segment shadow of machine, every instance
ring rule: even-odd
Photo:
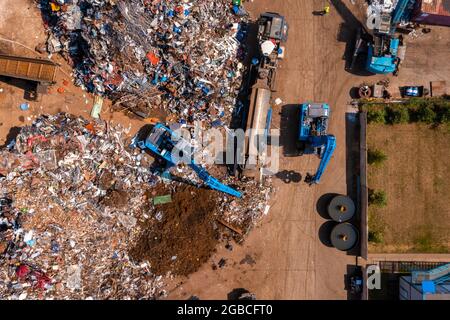
[[[362,76],[369,76],[374,74],[366,70],[367,46],[364,44],[371,40],[369,34],[360,31],[365,29],[361,23],[341,0],[330,0],[331,3],[335,8],[339,15],[343,18],[344,22],[340,24],[337,41],[346,43],[345,50],[343,56],[343,60],[345,60],[345,70],[352,74]],[[358,43],[358,39],[365,40]]]

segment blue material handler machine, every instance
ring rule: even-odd
[[[306,180],[310,184],[315,184],[319,182],[327,166],[336,147],[336,139],[334,135],[328,134],[328,125],[330,114],[330,108],[328,104],[324,103],[304,103],[300,105],[299,130],[299,134],[297,144],[298,150],[300,155],[305,154],[312,154],[316,155],[321,159],[317,170],[314,175],[308,175]]]
[[[138,134],[133,138],[131,146],[138,147],[143,150],[147,150],[154,156],[166,164],[163,170],[167,171],[171,167],[183,163],[187,164],[198,176],[205,184],[211,188],[231,195],[237,197],[241,197],[241,193],[238,191],[222,183],[208,173],[207,170],[202,167],[198,164],[196,164],[192,156],[194,151],[194,149],[192,145],[175,132],[161,123],[156,123],[149,134]]]

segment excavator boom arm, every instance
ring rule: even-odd
[[[336,139],[334,135],[326,135],[328,136],[324,136],[324,150],[322,154],[321,155],[321,160],[318,168],[315,175],[312,178],[310,184],[315,184],[319,183],[320,179],[326,168],[336,147]]]

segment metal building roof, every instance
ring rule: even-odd
[[[422,0],[421,7],[421,11],[426,13],[446,16],[450,16],[450,0]]]

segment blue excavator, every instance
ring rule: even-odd
[[[404,59],[406,46],[402,43],[402,36],[396,36],[396,30],[398,25],[413,22],[423,25],[427,25],[431,22],[427,23],[424,19],[428,14],[424,13],[418,15],[425,1],[415,0],[399,0],[387,2],[395,4],[393,8],[387,5],[386,10],[382,8],[381,12],[372,12],[367,21],[367,25],[369,29],[373,29],[373,34],[371,35],[362,27],[358,34],[352,65],[352,67],[361,48],[363,43],[367,43],[367,49],[368,55],[366,63],[366,68],[369,72],[377,74],[386,74],[393,73],[395,76],[398,72],[400,62]],[[436,20],[432,24],[437,25],[448,26],[447,22],[442,24]]]
[[[328,123],[330,115],[330,108],[328,104],[322,103],[304,103],[300,105],[300,113],[299,134],[297,144],[299,155],[308,154],[316,154],[321,160],[316,173],[313,175],[308,174],[306,180],[310,185],[319,183],[320,180],[327,166],[336,147],[336,140],[335,136],[327,133],[328,129]]]
[[[396,37],[395,32],[399,23],[410,21],[412,13],[416,4],[417,0],[399,0],[394,10],[389,13],[382,13],[374,18],[374,24],[373,41],[368,42],[368,56],[366,65],[366,69],[370,72],[377,74],[382,74],[397,73],[401,58],[399,50],[404,48],[402,42],[402,38]]]
[[[367,50],[367,59],[365,63],[365,69],[374,74],[386,74],[393,73],[395,76],[398,72],[400,63],[404,58],[406,48],[403,43],[403,37],[395,35],[397,27],[400,23],[406,23],[410,22],[417,8],[420,3],[416,0],[397,0],[393,9],[384,9],[380,12],[374,12],[367,18],[367,28],[373,31],[369,32],[366,28],[362,26],[358,30],[353,57],[350,68],[353,69],[359,55]]]
[[[143,150],[147,150],[154,156],[164,164],[163,172],[166,172],[171,167],[185,162],[199,177],[205,184],[211,188],[231,195],[237,197],[241,197],[241,193],[238,191],[222,183],[208,173],[204,168],[197,164],[195,162],[192,156],[194,149],[192,145],[175,132],[161,123],[156,123],[148,134],[138,133],[132,140],[131,147],[138,147]]]

